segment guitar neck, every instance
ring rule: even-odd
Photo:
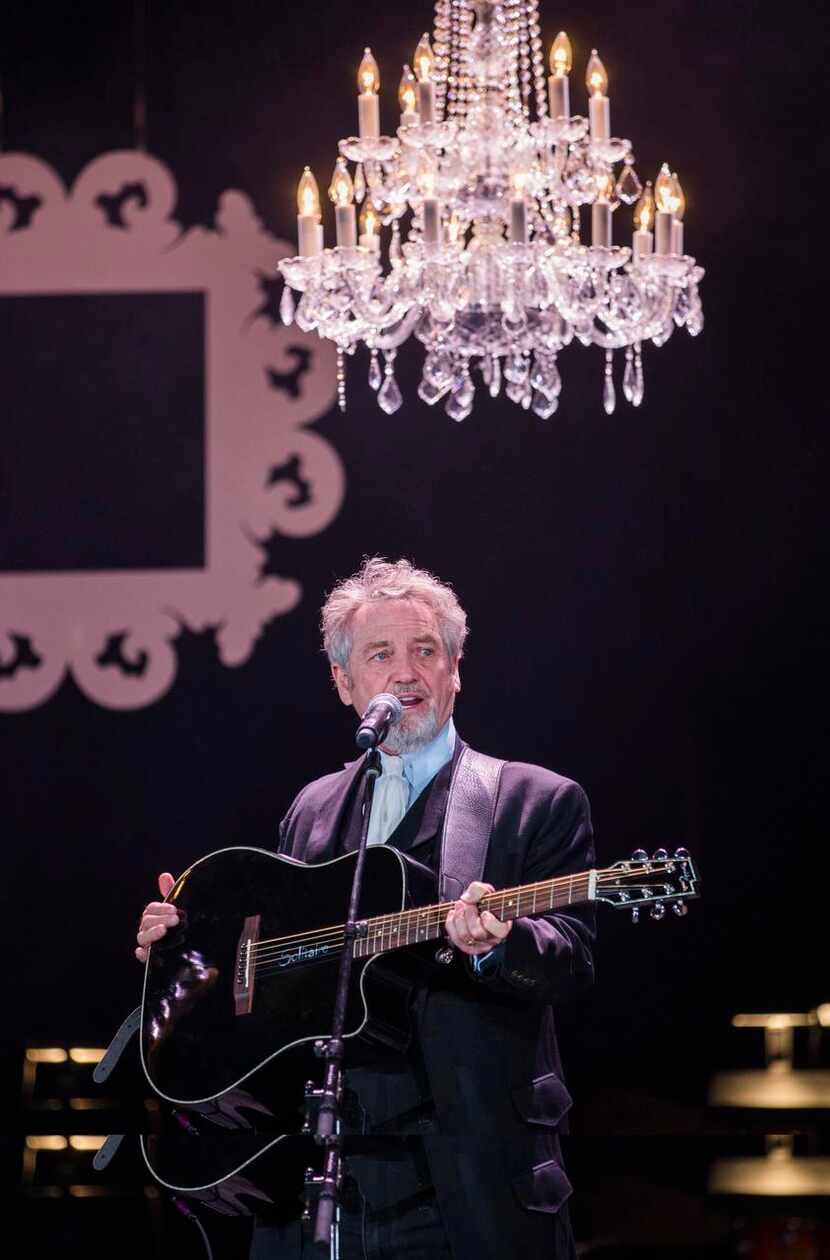
[[[521,916],[529,916],[594,900],[597,883],[610,872],[591,870],[488,894],[478,902],[480,911],[488,910],[502,922]],[[394,949],[436,939],[442,936],[447,915],[455,903],[447,902],[364,920],[361,933],[355,941],[354,953],[356,957],[367,957]]]

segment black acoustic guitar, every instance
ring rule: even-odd
[[[149,1084],[162,1099],[182,1107],[210,1108],[218,1099],[250,1094],[252,1079],[268,1066],[270,1075],[284,1065],[287,1079],[295,1053],[328,1033],[333,1012],[339,955],[344,945],[343,915],[348,902],[356,856],[352,853],[325,863],[308,865],[258,849],[239,847],[212,853],[192,865],[177,881],[167,899],[178,907],[180,924],[149,950],[142,1005],[141,1058]],[[441,940],[449,904],[426,904],[436,893],[432,874],[390,846],[373,846],[367,851],[346,1038],[368,1034],[390,1042],[408,1004],[408,992],[401,986],[400,1011],[390,1013],[388,981],[375,1011],[372,984],[384,954]],[[689,854],[681,848],[671,857],[661,849],[650,859],[641,851],[609,868],[559,877],[490,894],[479,903],[502,920],[535,915],[591,901],[631,910],[635,919],[646,904],[655,918],[663,917],[668,904],[685,914],[687,899],[698,895],[698,879]]]

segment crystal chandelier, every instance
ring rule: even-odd
[[[556,411],[561,393],[559,352],[574,342],[604,350],[602,400],[608,415],[615,409],[614,351],[623,351],[622,394],[635,407],[643,400],[642,344],[663,345],[677,326],[696,336],[704,325],[698,286],[705,272],[683,250],[684,193],[676,176],[665,163],[654,183],[641,186],[629,141],[611,136],[607,72],[594,49],[587,64],[588,118],[570,113],[571,45],[564,31],[552,43],[549,76],[545,76],[537,0],[436,0],[434,36],[423,35],[414,54],[414,73],[405,65],[399,89],[400,123],[394,136],[380,134],[378,65],[368,48],[358,69],[358,135],[341,140],[329,194],[335,206],[336,246],[324,249],[319,190],[308,167],[298,185],[298,255],[278,263],[285,282],[280,308],[282,320],[330,339],[337,345],[338,403],[345,410],[345,364],[363,342],[369,353],[368,378],[383,411],[392,415],[403,403],[394,368],[397,349],[412,333],[426,349],[418,395],[460,422],[473,408],[477,378],[494,398],[503,390],[512,401],[546,419]],[[622,203],[635,206],[631,246],[612,244],[612,216]]]

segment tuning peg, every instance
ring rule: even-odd
[[[690,855],[688,850],[684,847],[680,847],[675,850],[674,856],[676,860],[682,861],[688,859]]]
[[[631,861],[636,862],[648,862],[648,855],[644,849],[636,849],[631,856]]]
[[[639,920],[640,915],[639,908],[635,906],[632,908],[631,915],[632,923],[637,924]]]
[[[688,912],[688,906],[682,901],[678,901],[673,904],[673,912],[679,917],[685,916]]]
[[[656,921],[660,921],[665,915],[665,905],[661,902],[657,902],[652,907],[650,913],[651,918]]]
[[[668,860],[668,851],[664,848],[660,848],[653,854],[653,860],[657,862],[664,862]]]

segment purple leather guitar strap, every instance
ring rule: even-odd
[[[482,877],[493,824],[501,774],[505,762],[466,748],[459,758],[451,781],[442,835],[439,880],[439,895],[442,901],[456,900],[470,883]]]

